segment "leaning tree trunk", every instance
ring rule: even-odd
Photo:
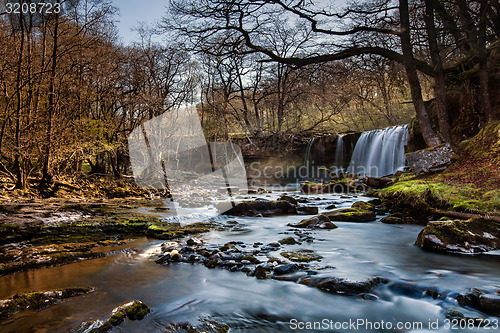
[[[434,146],[439,145],[441,141],[432,128],[429,116],[423,101],[420,83],[415,64],[412,47],[410,33],[408,0],[399,0],[399,7],[402,31],[400,36],[403,53],[405,69],[410,87],[412,99],[416,113],[416,117],[420,127],[424,140],[428,146]]]

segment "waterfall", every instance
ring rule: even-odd
[[[407,143],[408,135],[408,124],[365,132],[362,133],[355,146],[348,170],[348,172],[365,176],[369,176],[378,177],[393,174],[397,171],[403,169],[405,165],[405,154],[404,147]]]
[[[343,139],[344,135],[340,135],[337,139],[337,145],[335,151],[335,166],[336,166],[338,170],[343,170],[344,166],[344,144]]]
[[[305,158],[304,161],[303,165],[305,166],[309,166],[311,161],[311,152],[314,144],[315,138],[311,138],[308,143],[306,150]]]

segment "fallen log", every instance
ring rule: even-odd
[[[462,219],[479,218],[492,221],[499,223],[500,223],[500,217],[496,216],[484,215],[468,213],[457,212],[453,211],[449,211],[439,210],[437,209],[433,211],[438,214],[450,217],[458,218]]]

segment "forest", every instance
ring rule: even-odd
[[[1,23],[0,92],[0,171],[9,184],[22,189],[34,184],[49,183],[59,175],[72,175],[80,172],[122,174],[129,173],[126,139],[129,133],[141,123],[186,103],[197,105],[207,139],[228,141],[241,135],[250,141],[273,137],[306,136],[323,132],[334,133],[366,130],[409,122],[415,117],[429,147],[452,140],[458,141],[474,134],[488,122],[498,116],[497,72],[498,68],[499,4],[497,0],[421,1],[362,1],[330,6],[308,1],[202,1],[172,0],[166,4],[168,9],[159,25],[138,27],[141,40],[131,45],[120,44],[115,25],[118,10],[110,0],[63,1],[64,12],[39,16],[2,13]]]

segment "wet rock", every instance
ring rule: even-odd
[[[320,225],[319,226],[320,229],[334,229],[338,228],[338,226],[331,222],[325,222]]]
[[[163,264],[167,262],[170,258],[170,253],[169,253],[165,255],[163,255],[159,258],[156,261],[155,259],[155,263],[159,264]]]
[[[285,252],[280,253],[280,255],[292,261],[297,262],[308,262],[322,259],[322,256],[318,255],[312,250],[302,249],[304,250],[301,250]]]
[[[307,181],[300,183],[300,188],[303,193],[310,194],[314,194],[323,193],[323,184],[319,183],[318,183]]]
[[[280,275],[289,274],[295,272],[299,270],[299,266],[296,264],[286,264],[284,265],[276,266],[274,269],[274,274],[276,275]]]
[[[421,175],[441,171],[443,170],[452,163],[452,157],[454,153],[449,143],[434,147],[416,151],[412,153],[406,155],[407,164],[417,175]]]
[[[288,195],[285,195],[285,194],[281,196],[278,200],[282,201],[286,201],[293,205],[297,206],[298,204],[297,200],[294,198]]]
[[[374,278],[367,281],[359,282],[354,282],[338,278],[326,278],[315,284],[316,288],[332,293],[352,295],[366,293],[370,293],[372,289],[381,284],[382,280],[379,278]]]
[[[231,243],[228,243],[224,244],[221,248],[220,246],[219,250],[225,252],[223,251],[228,251],[230,249],[236,249],[235,245],[234,245]]]
[[[65,289],[59,289],[48,291],[46,291],[19,293],[6,300],[0,300],[0,320],[6,319],[21,311],[28,309],[37,311],[59,302],[64,299],[82,295],[92,292],[96,289],[92,288],[67,288]]]
[[[161,245],[161,250],[164,252],[169,252],[179,247],[179,243],[177,242],[166,242]]]
[[[239,216],[243,215],[248,216],[254,216],[254,217],[258,215],[267,216],[288,215],[297,214],[297,210],[296,206],[292,204],[287,201],[266,201],[257,200],[253,201],[240,202],[234,207],[227,211],[223,212],[224,215],[230,215]]]
[[[299,228],[311,228],[320,227],[318,226],[325,222],[330,222],[330,220],[326,215],[322,214],[306,219],[303,220],[298,223],[294,224],[288,224],[288,226]]]
[[[172,250],[169,255],[170,255],[170,259],[168,260],[173,261],[179,261],[181,257],[181,254],[176,250]]]
[[[395,214],[394,214],[384,217],[380,220],[382,223],[391,224],[404,224],[405,222],[405,220],[397,215]]]
[[[374,301],[378,299],[378,296],[374,295],[375,294],[364,293],[360,295],[363,299],[367,300],[371,300]]]
[[[448,252],[477,253],[500,249],[500,225],[491,221],[480,219],[472,219],[465,221],[458,220],[447,222],[430,222],[419,234],[415,244],[426,250],[441,252]]]
[[[259,264],[260,262],[260,260],[259,260],[253,256],[251,255],[245,255],[242,257],[242,261],[247,261],[253,264]]]
[[[267,275],[266,268],[263,266],[260,265],[255,268],[254,275],[257,279],[266,279]]]
[[[292,237],[286,237],[288,238],[281,239],[279,242],[280,244],[285,245],[292,245],[297,244],[297,241]]]
[[[382,204],[382,203],[381,199],[377,198],[375,198],[368,201],[368,203],[370,203],[374,205],[374,206],[378,206]]]
[[[395,180],[391,178],[387,177],[368,177],[365,181],[364,183],[368,186],[372,188],[378,189],[386,187],[392,184]]]
[[[266,245],[269,247],[272,248],[279,248],[281,246],[279,242],[273,242]]]
[[[207,262],[205,265],[207,268],[212,269],[218,267],[222,261],[221,260],[217,258],[218,259],[213,259]]]
[[[376,216],[374,211],[355,208],[347,208],[343,209],[340,209],[325,213],[323,214],[326,216],[332,221],[359,222],[370,222],[376,220]]]
[[[375,207],[375,205],[371,203],[362,201],[358,201],[358,202],[353,203],[351,207],[352,208],[363,210],[367,210],[374,211]]]
[[[111,316],[104,322],[97,321],[93,322],[82,323],[77,331],[78,332],[98,333],[102,333],[110,331],[114,327],[119,325],[127,318],[131,320],[142,320],[146,315],[150,313],[149,307],[140,301],[133,301],[122,305],[118,307],[113,310]]]
[[[496,295],[483,295],[480,291],[476,290],[469,293],[463,294],[459,294],[457,297],[458,304],[462,306],[467,306],[478,310],[486,314],[494,316],[500,316],[500,297]]]
[[[298,208],[297,206],[297,211],[302,215],[311,215],[318,214],[319,210],[318,207],[310,206],[299,206]]]
[[[334,204],[330,204],[332,205],[328,205],[325,209],[332,209],[336,208],[336,205]]]
[[[200,246],[202,245],[202,241],[197,238],[193,237],[189,238],[186,242],[187,245],[192,246]]]

